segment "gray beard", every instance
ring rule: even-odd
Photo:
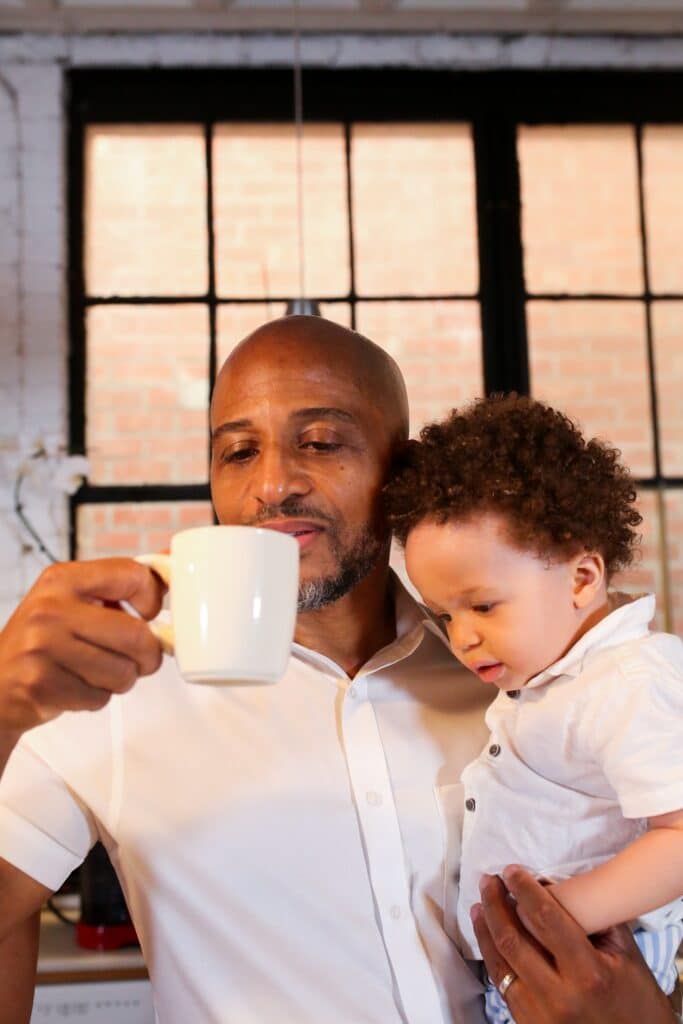
[[[337,574],[306,581],[300,584],[298,596],[298,613],[319,610],[335,602],[348,593],[356,586],[374,569],[386,547],[385,542],[365,529],[351,548],[342,552],[336,544],[333,548],[333,554],[337,557],[339,566]]]

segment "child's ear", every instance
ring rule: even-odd
[[[575,608],[581,609],[590,605],[604,584],[606,579],[604,559],[599,553],[592,552],[583,554],[575,559],[573,577],[573,599]]]

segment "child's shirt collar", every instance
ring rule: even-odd
[[[655,597],[652,593],[635,597],[619,592],[608,593],[609,613],[579,639],[564,656],[525,683],[524,689],[540,686],[562,675],[577,676],[584,669],[587,659],[598,651],[642,637],[648,633],[648,627],[654,616],[655,610]]]

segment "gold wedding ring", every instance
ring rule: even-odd
[[[514,971],[510,970],[505,975],[497,987],[501,997],[504,998],[506,993],[509,988],[518,977]]]

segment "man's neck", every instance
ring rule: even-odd
[[[380,649],[393,641],[396,636],[395,607],[394,598],[390,584],[390,570],[386,564],[379,565],[347,595],[322,610],[302,613],[298,616],[295,637],[296,642],[309,649],[324,655],[339,664],[351,678]]]

